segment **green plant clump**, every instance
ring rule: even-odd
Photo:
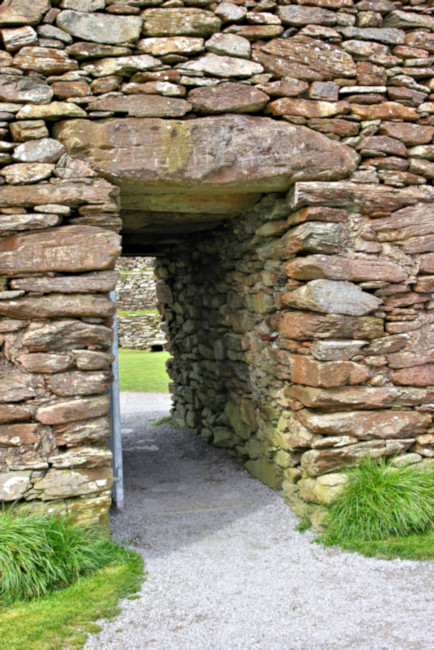
[[[394,467],[383,459],[377,460],[368,457],[361,462],[359,466],[346,472],[348,476],[348,482],[329,507],[328,512],[327,529],[321,540],[327,544],[339,544],[345,547],[369,552],[369,546],[382,550],[380,541],[391,540],[391,546],[395,546],[399,554],[399,548],[404,545],[402,538],[415,539],[420,547],[420,536],[424,536],[425,557],[429,557],[433,552],[434,492],[434,468],[418,468],[414,466]]]
[[[37,598],[57,589],[66,587],[74,582],[81,576],[87,575],[119,559],[121,550],[115,543],[103,538],[99,529],[75,525],[70,518],[48,515],[34,515],[12,508],[0,512],[0,607],[4,607],[16,601]]]

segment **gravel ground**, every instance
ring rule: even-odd
[[[171,399],[165,394],[122,393],[126,509],[111,518],[114,538],[130,544],[144,556],[148,573],[139,599],[122,601],[122,614],[111,622],[104,622],[101,633],[89,637],[85,649],[225,650],[246,649],[283,650],[363,649],[376,650],[432,650],[434,646],[433,564],[397,560],[381,561],[311,544],[312,534],[294,531],[297,520],[277,494],[252,477],[222,451],[205,444],[200,438],[165,424],[154,428],[150,423],[168,414]]]

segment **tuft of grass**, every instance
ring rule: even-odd
[[[166,370],[166,362],[170,357],[169,353],[164,351],[160,352],[155,352],[139,350],[119,349],[119,365],[120,387],[120,391],[149,392],[169,392],[168,388],[170,380]]]
[[[102,538],[99,529],[75,525],[70,518],[50,515],[33,515],[13,508],[0,512],[0,606],[6,606],[16,601],[38,598],[54,590],[68,586],[74,582],[81,576],[87,575],[119,558],[119,548],[112,542]]]
[[[375,460],[367,456],[357,467],[346,471],[348,482],[329,506],[326,531],[318,540],[327,545],[338,544],[344,548],[358,551],[368,556],[395,557],[403,557],[411,559],[425,559],[434,557],[434,467],[420,468],[412,466],[393,467],[384,459]]]
[[[172,414],[161,418],[156,421],[151,423],[151,427],[152,426],[156,427],[164,424],[167,424],[172,427],[177,427],[176,422]]]
[[[82,648],[88,634],[100,631],[100,626],[93,622],[105,618],[112,618],[119,613],[118,601],[138,591],[144,578],[143,563],[141,556],[134,552],[118,547],[118,559],[89,576],[81,578],[71,586],[31,601],[20,601],[5,609],[0,607],[0,650],[21,650],[25,648],[38,648],[38,650],[57,650],[61,648]]]
[[[310,517],[306,515],[305,515],[300,518],[299,522],[296,527],[297,532],[303,533],[311,529],[312,525],[312,523]]]

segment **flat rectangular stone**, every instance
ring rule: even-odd
[[[69,351],[76,348],[86,348],[91,345],[95,349],[103,349],[111,346],[113,335],[111,328],[100,325],[85,323],[80,320],[59,320],[53,322],[40,324],[36,322],[32,323],[27,329],[22,336],[21,342],[31,352],[38,352]]]
[[[89,395],[101,393],[108,390],[111,385],[113,377],[110,371],[85,371],[73,370],[65,373],[56,373],[46,378],[45,384],[50,391],[58,396],[65,397],[77,395]]]
[[[35,482],[33,488],[33,493],[43,500],[48,500],[66,498],[88,494],[101,492],[110,488],[112,484],[112,471],[110,467],[95,469],[72,469],[68,470],[58,469],[50,469],[42,479]]]
[[[381,318],[349,316],[333,314],[316,314],[312,312],[294,311],[283,312],[279,319],[278,328],[280,336],[287,338],[298,340],[323,339],[349,339],[353,338],[370,339],[384,336],[383,322]]]
[[[284,268],[289,277],[300,280],[312,280],[320,278],[335,280],[347,280],[360,282],[365,281],[384,281],[398,283],[407,279],[407,273],[399,264],[376,258],[357,256],[313,255],[294,259],[285,263]]]
[[[111,425],[109,416],[107,416],[65,424],[61,424],[53,426],[53,433],[56,438],[57,446],[66,446],[71,447],[82,444],[84,442],[98,442],[104,440],[110,436],[111,432]]]
[[[12,289],[21,289],[29,292],[46,293],[89,293],[100,292],[104,293],[109,292],[115,289],[119,276],[119,272],[114,270],[112,271],[103,271],[73,276],[39,277],[32,277],[13,279],[9,282]]]
[[[62,401],[38,408],[36,415],[36,419],[44,424],[56,425],[57,424],[63,424],[91,418],[95,418],[106,415],[109,411],[110,405],[110,397],[108,394],[95,397],[81,398],[77,400]]]

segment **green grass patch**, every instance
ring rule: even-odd
[[[50,649],[65,647],[82,647],[88,632],[98,629],[92,621],[117,614],[117,600],[139,590],[143,577],[143,560],[138,554],[128,551],[102,536],[101,530],[96,527],[85,527],[72,523],[72,518],[30,513],[12,508],[0,512],[0,649],[21,650],[27,648]]]
[[[130,317],[136,315],[153,315],[158,316],[158,311],[155,307],[154,309],[140,310],[122,310],[118,309],[117,311],[117,315],[121,317]]]
[[[176,427],[177,425],[175,419],[172,414],[161,418],[156,421],[151,423],[151,427],[152,426],[156,427],[164,424],[167,424],[172,427]]]
[[[29,648],[38,648],[38,650],[58,650],[63,647],[74,648],[81,648],[85,642],[87,634],[99,631],[100,626],[94,623],[97,619],[112,618],[119,613],[118,600],[138,591],[143,580],[143,560],[138,554],[119,548],[119,559],[90,576],[82,578],[69,587],[32,601],[18,603],[8,608],[0,608],[0,650],[21,650]]]
[[[357,551],[369,556],[396,557],[411,559],[434,559],[434,468],[420,468],[413,466],[395,467],[383,459],[375,460],[368,457],[362,461],[358,467],[346,471],[349,481],[328,508],[327,529],[318,540],[328,546],[338,544],[344,548]]]
[[[164,351],[156,352],[137,350],[119,349],[119,359],[120,391],[149,392],[169,392],[168,387],[170,379],[167,373],[165,363],[170,357],[169,353]]]

